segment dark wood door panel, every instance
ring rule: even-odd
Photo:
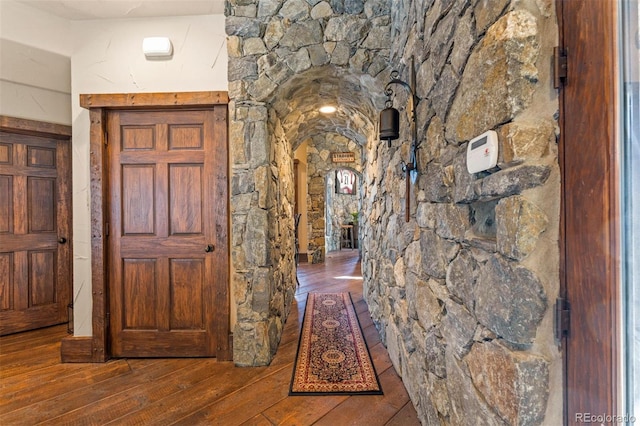
[[[29,285],[29,307],[33,307],[51,304],[56,304],[58,296],[57,287],[58,287],[56,258],[57,260],[57,250],[50,250],[46,251],[28,251],[28,265],[29,275],[28,279]]]
[[[204,210],[204,164],[190,164],[170,164],[169,167],[169,225],[168,234],[172,236],[185,235],[204,235],[204,218],[206,213]]]
[[[13,274],[14,257],[14,253],[0,253],[0,311],[7,311],[13,308],[14,303],[14,299],[13,295],[14,291],[14,283]]]
[[[220,184],[224,183],[223,201],[226,205],[226,173],[223,181],[215,181],[217,169],[227,169],[226,154],[221,156],[213,144],[227,142],[213,137],[217,132],[213,111],[115,111],[109,115],[110,209],[110,244],[111,344],[113,356],[216,356],[216,290],[218,269],[227,269],[226,240],[216,252],[218,238],[226,239],[226,217],[218,217],[214,208]]]
[[[171,314],[169,328],[172,330],[206,330],[206,304],[209,299],[205,293],[206,287],[205,279],[206,275],[204,259],[184,259],[170,259],[169,281],[170,291]]]
[[[36,125],[34,131],[26,130],[35,123],[2,117],[2,123],[21,126],[18,134],[4,128],[0,133],[0,228],[0,334],[7,334],[67,322],[67,305],[70,300],[71,272],[71,249],[68,243],[71,237],[71,172],[69,136],[52,137],[40,134]]]
[[[122,286],[121,299],[117,302],[121,304],[123,330],[159,330],[161,326],[158,316],[159,308],[162,304],[159,297],[158,281],[162,279],[159,275],[157,260],[148,258],[138,259],[125,258],[122,262]]]
[[[28,217],[28,233],[57,233],[57,220],[56,216],[57,210],[56,201],[57,197],[56,178],[27,177],[27,199],[26,201]]]
[[[56,169],[56,149],[52,148],[40,147],[31,145],[28,146],[27,159],[27,167],[34,167],[50,169]]]
[[[168,148],[170,151],[183,150],[200,150],[204,149],[203,142],[203,134],[204,129],[203,126],[198,123],[174,123],[168,127]]]
[[[156,235],[156,180],[157,170],[154,164],[133,165],[127,164],[122,164],[121,171],[121,184],[122,190],[120,207],[122,218],[122,235]]]
[[[13,175],[0,175],[0,198],[3,202],[0,203],[0,235],[9,234],[13,233]]]
[[[155,150],[156,134],[156,126],[154,122],[148,125],[135,125],[125,126],[123,123],[121,130],[121,146],[120,153],[141,151],[142,150]]]
[[[7,143],[0,143],[0,164],[7,165],[8,165],[12,164],[13,160],[12,152],[12,148],[11,144]]]

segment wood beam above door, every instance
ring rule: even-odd
[[[138,108],[160,108],[165,107],[178,108],[182,107],[189,108],[228,104],[229,100],[227,92],[217,91],[212,91],[208,92],[187,92],[165,93],[140,93],[118,94],[80,94],[80,105],[86,109],[97,108],[129,109]]]

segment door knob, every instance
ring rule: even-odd
[[[61,237],[58,239],[58,243],[61,244],[65,244],[67,241],[67,239],[63,237]]]
[[[205,253],[206,252],[208,253],[213,251],[214,250],[214,246],[212,244],[208,244],[205,249]]]

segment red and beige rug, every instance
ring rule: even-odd
[[[380,384],[357,318],[349,293],[308,293],[302,329],[290,389],[290,395],[353,394],[382,394]]]

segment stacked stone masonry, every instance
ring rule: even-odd
[[[553,0],[331,0],[230,0],[227,13],[231,110],[233,287],[237,311],[233,358],[238,365],[260,365],[271,361],[296,288],[290,257],[292,250],[292,152],[305,139],[337,140],[337,134],[362,148],[362,174],[359,224],[365,297],[376,326],[424,424],[487,425],[518,424],[561,424],[561,357],[553,333],[553,303],[558,293],[559,170],[556,145],[558,100],[550,79],[550,58],[558,33]],[[377,139],[377,114],[384,104],[383,89],[393,68],[407,81],[412,57],[416,75],[419,180],[406,193],[402,163],[408,160],[410,136],[406,111],[407,93],[399,89],[392,100],[401,113],[401,137],[389,147]],[[490,129],[499,135],[500,160],[496,169],[472,175],[466,169],[467,141]],[[339,102],[342,109],[333,117],[322,117],[315,109],[326,97]],[[405,223],[405,197],[410,197],[410,221]],[[317,174],[324,190],[325,170]]]
[[[408,195],[401,191],[402,175],[388,172],[397,166],[384,144],[370,143],[366,157],[362,229],[365,297],[379,330],[424,424],[561,424],[561,360],[552,329],[552,305],[558,291],[558,248],[559,186],[555,115],[558,103],[549,78],[549,59],[557,30],[551,1],[448,1],[393,2],[391,63],[401,67],[414,57],[417,76],[419,161],[420,179]],[[467,141],[490,129],[498,131],[501,155],[497,169],[472,175],[466,169]],[[403,200],[411,196],[411,222],[404,223]]]

